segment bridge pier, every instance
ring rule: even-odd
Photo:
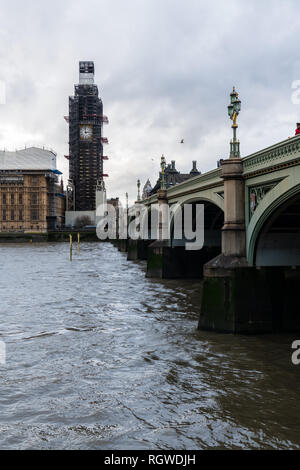
[[[236,333],[254,333],[271,331],[272,325],[272,312],[270,299],[268,293],[268,285],[265,271],[258,270],[254,267],[249,267],[243,258],[224,256],[223,254],[204,265],[204,275],[201,310],[199,321],[199,329]]]
[[[128,239],[118,239],[118,248],[120,252],[127,252],[128,250]]]
[[[246,251],[245,244],[245,197],[242,160],[238,158],[230,158],[222,162],[222,177],[224,181],[224,225],[222,229],[222,254],[207,263],[204,267],[204,277],[201,310],[199,322],[199,328],[220,331],[239,333],[259,331],[265,327],[270,310],[269,301],[265,298],[266,286],[263,274],[254,268],[249,266],[245,255]],[[256,318],[260,318],[261,323],[257,323]]]
[[[147,260],[148,258],[148,247],[151,243],[152,241],[151,240],[147,240],[137,239],[138,240],[129,239],[127,245],[127,250],[128,254],[127,259],[130,260]]]
[[[168,207],[167,191],[164,189],[160,189],[157,194],[158,204],[159,208],[158,215],[158,219],[157,240],[150,244],[148,248],[148,252],[147,267],[146,277],[153,278],[163,278],[164,268],[164,254],[169,245],[167,219],[165,221],[166,216],[165,211]]]
[[[272,333],[300,331],[300,302],[298,292],[298,288],[300,280],[300,268],[284,267],[265,267],[237,266],[237,262],[233,267],[225,266],[228,261],[221,257],[205,266],[201,311],[199,322],[199,329],[245,334]]]
[[[216,255],[220,250],[216,247],[205,247],[198,251],[186,251],[184,246],[172,247],[168,246],[168,241],[164,244],[160,241],[156,241],[149,246],[148,251],[147,277],[169,279],[203,279],[203,265],[216,256]]]

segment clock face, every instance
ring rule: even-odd
[[[92,130],[92,126],[90,125],[81,125],[80,128],[80,136],[81,140],[91,140],[92,138],[93,131]]]

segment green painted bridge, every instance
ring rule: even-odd
[[[186,250],[186,240],[177,240],[173,233],[172,218],[166,223],[160,217],[156,239],[143,237],[121,241],[126,247],[129,259],[147,259],[147,276],[157,278],[202,278],[203,282],[198,286],[202,291],[199,322],[200,329],[238,333],[250,333],[300,331],[300,298],[298,294],[300,282],[300,136],[296,136],[242,158],[232,152],[229,159],[222,160],[219,168],[190,179],[167,190],[163,189],[141,203],[149,209],[156,203],[162,210],[156,212],[163,214],[168,205],[179,208],[188,203],[193,205],[204,204],[204,246],[196,251]],[[153,210],[143,211],[151,220]],[[163,236],[163,224],[167,225],[167,237]]]
[[[240,159],[242,163],[241,179],[244,193],[239,196],[243,199],[244,208],[245,240],[245,253],[249,265],[267,266],[300,265],[300,136],[295,136]],[[224,178],[222,174],[222,168],[218,168],[190,179],[167,190],[166,196],[168,204],[204,203],[205,220],[205,245],[221,245],[221,233],[224,222],[225,203],[224,198]],[[228,204],[230,208],[237,203],[234,187],[228,194]],[[148,206],[158,202],[157,194],[141,202]],[[176,246],[176,240],[170,240],[171,246]]]

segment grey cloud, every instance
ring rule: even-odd
[[[104,105],[104,112],[110,116],[110,125],[104,129],[112,144],[105,151],[110,157],[105,170],[111,174],[107,184],[110,196],[123,195],[128,189],[133,199],[136,195],[136,179],[156,181],[160,156],[164,152],[168,160],[176,159],[178,168],[184,172],[189,171],[192,159],[197,159],[202,170],[214,168],[217,159],[228,154],[231,129],[226,109],[232,85],[236,85],[242,100],[239,134],[244,155],[293,134],[295,122],[299,120],[300,108],[291,103],[291,82],[300,78],[298,35],[300,20],[297,0],[273,0],[242,2],[238,0],[216,1],[210,4],[203,0],[126,0],[53,1],[49,4],[35,0],[13,0],[9,2],[0,1],[2,19],[0,29],[0,79],[7,81],[8,103],[0,106],[0,147],[14,148],[25,144],[27,139],[40,140],[56,149],[59,155],[58,162],[67,180],[67,162],[62,156],[68,153],[68,129],[62,118],[68,111],[68,98],[78,77],[78,61],[84,59],[95,60],[97,81]],[[185,137],[185,145],[179,146],[178,139]]]

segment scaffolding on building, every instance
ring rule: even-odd
[[[98,95],[98,87],[93,83],[94,71],[94,66],[93,62],[80,62],[79,67],[80,77],[79,84],[75,86],[75,95],[69,98],[69,116],[64,117],[69,124],[69,155],[64,157],[69,160],[69,180],[67,191],[72,192],[73,196],[67,198],[69,210],[71,205],[72,210],[95,210],[96,198],[96,187],[100,184],[103,179],[103,160],[109,159],[103,156],[103,144],[108,144],[108,139],[102,136],[102,125],[109,122],[107,116],[103,116],[103,107],[102,102]],[[89,138],[83,139],[80,131],[82,127],[89,127],[91,131]]]

